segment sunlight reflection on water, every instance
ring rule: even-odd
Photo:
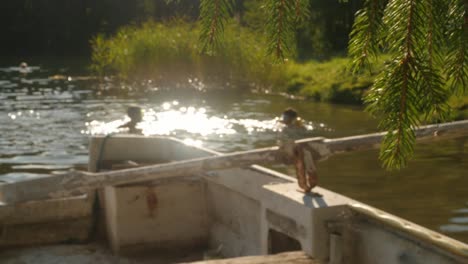
[[[240,132],[249,134],[255,132],[263,132],[276,133],[280,131],[283,125],[279,123],[278,117],[268,120],[248,119],[250,118],[242,119],[229,118],[225,115],[221,117],[209,114],[205,107],[180,106],[178,101],[161,103],[160,107],[143,109],[143,120],[138,124],[137,128],[141,129],[143,135],[170,135],[174,136],[181,132],[204,137],[209,136],[215,136],[222,137],[228,135],[233,135]],[[96,120],[86,123],[88,129],[80,131],[83,134],[108,134],[112,133],[123,132],[119,127],[129,121],[128,116],[107,122]],[[202,145],[202,141],[194,139],[190,139],[191,144]],[[313,130],[313,126],[310,122],[305,124],[308,130]]]

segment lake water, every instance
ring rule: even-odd
[[[279,127],[277,119],[284,108],[293,106],[305,120],[310,136],[338,137],[375,132],[378,123],[358,107],[326,104],[290,99],[278,96],[251,94],[214,87],[208,90],[196,79],[184,79],[172,87],[158,87],[148,80],[130,85],[123,85],[111,80],[100,81],[83,78],[84,67],[69,68],[53,65],[32,65],[26,70],[7,63],[0,66],[0,180],[15,180],[38,177],[53,173],[59,173],[75,167],[83,167],[87,162],[87,142],[90,134],[105,134],[118,132],[118,126],[126,122],[125,112],[128,105],[140,105],[144,110],[144,120],[141,127],[144,134],[173,136],[187,142],[223,152],[250,149],[274,145]],[[337,155],[319,164],[320,185],[463,241],[468,242],[468,138],[439,142],[417,146],[415,159],[410,162],[408,167],[398,172],[387,172],[380,168],[376,150]]]

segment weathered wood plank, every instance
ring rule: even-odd
[[[225,259],[211,260],[192,262],[189,264],[282,264],[286,263],[291,264],[320,264],[321,262],[313,259],[307,255],[303,252],[285,252],[287,253],[282,253],[274,255],[256,256],[241,257],[235,258]]]
[[[325,151],[321,150],[324,157],[328,152],[331,155],[338,154],[344,152],[373,149],[378,148],[383,138],[386,134],[386,132],[377,133],[331,139],[324,139],[321,145]],[[416,140],[419,142],[430,142],[438,140],[445,140],[447,139],[468,136],[468,120],[422,126],[415,130]],[[303,143],[314,146],[318,143],[307,143],[306,140],[301,140],[297,143]]]
[[[141,167],[115,171],[95,173],[83,172],[72,172],[67,174],[55,175],[45,178],[34,179],[20,182],[0,184],[0,200],[4,203],[17,203],[27,201],[78,195],[108,185],[115,185],[188,175],[209,171],[237,167],[246,167],[253,164],[272,164],[282,162],[286,154],[278,146],[248,151],[238,152],[222,155]],[[364,135],[334,139],[318,138],[312,138],[296,141],[296,143],[310,150],[315,160],[319,160],[338,153],[376,148],[386,133],[376,133]],[[425,126],[418,129],[416,134],[419,141],[430,141],[441,138],[449,138],[462,136],[468,134],[468,120],[456,122]]]
[[[97,173],[81,172],[74,172],[42,178],[4,184],[0,185],[0,201],[7,203],[15,203],[32,200],[63,197],[77,195],[108,185],[114,185],[160,179],[179,176],[191,175],[202,172],[226,168],[243,167],[258,163],[275,163],[278,155],[278,147],[273,147],[217,156],[175,162],[121,170]]]

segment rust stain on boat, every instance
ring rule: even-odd
[[[149,213],[149,217],[153,218],[155,216],[155,212],[158,206],[158,199],[156,194],[153,189],[151,187],[147,189],[146,194],[146,200],[147,208]]]

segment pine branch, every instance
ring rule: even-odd
[[[424,8],[425,11],[421,14],[426,16],[427,24],[427,60],[430,67],[434,68],[436,64],[441,66],[443,54],[442,49],[438,48],[445,46],[445,38],[444,33],[445,29],[446,15],[448,11],[448,6],[446,0],[428,0],[423,2]]]
[[[308,0],[295,0],[295,9],[296,23],[301,23],[305,22],[308,17],[309,19],[310,13],[310,1]]]
[[[267,0],[266,8],[268,19],[266,27],[267,29],[267,37],[269,40],[269,47],[267,51],[268,55],[273,55],[275,59],[282,61],[287,57],[294,53],[295,28],[296,18],[296,2],[288,0]]]
[[[423,116],[423,121],[434,120],[442,121],[448,119],[450,108],[447,101],[449,97],[447,91],[444,87],[444,79],[439,69],[428,63],[419,62],[418,75],[420,75],[421,83],[418,88],[417,93],[425,96],[420,96],[417,102],[419,107],[419,111]]]
[[[436,18],[427,13],[429,6],[423,2],[415,0],[394,0],[389,2],[385,10],[383,22],[391,34],[387,34],[385,38],[386,47],[389,52],[396,54],[393,60],[389,63],[378,77],[366,99],[370,112],[381,117],[380,128],[389,131],[383,142],[380,154],[384,167],[389,169],[405,167],[409,158],[413,155],[413,146],[415,141],[413,129],[421,123],[421,119],[436,114],[444,117],[448,111],[445,94],[440,73],[433,66],[431,57],[435,51],[427,52],[427,36],[432,33],[432,45],[435,38],[435,34],[428,21]],[[420,96],[422,92],[427,96]]]
[[[383,142],[380,154],[384,167],[391,169],[404,167],[409,159],[413,154],[414,136],[413,129],[423,121],[432,120],[435,116],[439,121],[447,118],[449,111],[447,100],[449,96],[444,87],[444,79],[440,68],[446,44],[444,32],[447,24],[452,31],[451,35],[458,45],[454,46],[450,54],[452,65],[450,73],[453,79],[466,80],[466,52],[463,47],[467,41],[460,41],[467,36],[460,30],[463,26],[452,22],[447,23],[447,12],[449,5],[446,0],[429,0],[425,1],[411,0],[390,0],[384,9],[382,23],[378,28],[386,35],[379,41],[375,41],[370,21],[374,18],[369,16],[369,6],[357,16],[350,45],[350,53],[355,59],[355,66],[358,70],[365,65],[368,55],[378,55],[379,44],[385,43],[385,52],[395,55],[379,75],[365,100],[367,104],[367,110],[381,119],[380,128],[389,131]],[[456,9],[452,5],[452,13],[458,13],[456,21],[460,22],[460,8]]]
[[[443,50],[439,47],[443,47],[445,43],[444,34],[444,25],[448,8],[446,0],[428,0],[420,3],[420,8],[419,12],[422,20],[426,22],[425,34],[427,43],[424,57],[418,58],[418,78],[422,81],[418,87],[418,94],[424,94],[425,96],[420,97],[418,101],[419,111],[423,116],[423,121],[432,120],[446,120],[450,111],[447,101],[448,99],[447,92],[444,87],[444,79],[439,68],[442,64]],[[422,38],[420,41],[425,42]]]
[[[222,35],[226,21],[228,20],[231,14],[233,4],[231,0],[201,0],[200,5],[200,19],[201,29],[200,38],[202,45],[202,51],[206,52],[211,54],[215,52],[218,47],[220,43],[220,38]]]
[[[467,92],[466,87],[468,84],[468,54],[467,50],[468,34],[468,1],[464,0],[452,0],[448,16],[449,24],[450,26],[447,33],[449,37],[449,52],[447,57],[446,68],[445,72],[448,80],[451,85],[452,92],[456,94],[463,94]]]
[[[367,0],[364,4],[364,8],[357,12],[350,38],[348,49],[349,55],[354,59],[351,66],[353,72],[356,72],[364,68],[370,69],[370,60],[372,57],[376,57],[379,52],[379,45],[381,41],[380,33],[383,27],[382,18],[384,9],[386,4],[386,0]]]

